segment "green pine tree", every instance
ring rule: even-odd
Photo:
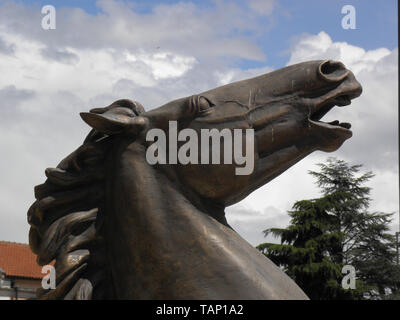
[[[291,218],[290,225],[284,229],[272,228],[264,231],[266,236],[270,234],[281,238],[281,244],[266,243],[260,244],[257,248],[278,265],[284,269],[308,295],[312,299],[354,299],[361,298],[364,291],[375,287],[382,294],[385,288],[390,288],[395,293],[399,288],[398,278],[400,274],[399,267],[395,264],[394,237],[388,233],[391,214],[381,213],[371,213],[367,211],[371,199],[369,198],[370,188],[363,185],[374,176],[371,171],[358,176],[362,164],[351,166],[344,161],[329,157],[326,164],[319,164],[320,172],[308,172],[317,179],[317,185],[321,188],[322,197],[315,199],[298,201],[294,204],[293,209],[289,214]],[[355,290],[343,289],[341,283],[343,276],[341,270],[344,265],[352,265],[356,269],[358,279]]]

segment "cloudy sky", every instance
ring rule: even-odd
[[[262,74],[301,61],[329,58],[342,61],[355,75],[364,88],[363,95],[346,108],[335,109],[323,119],[352,122],[353,137],[334,153],[314,153],[236,205],[227,208],[227,219],[242,236],[255,246],[264,241],[262,230],[271,227],[285,227],[289,221],[287,212],[297,200],[314,198],[320,195],[308,170],[317,170],[316,163],[325,161],[328,156],[334,156],[354,164],[363,164],[366,170],[372,170],[377,175],[368,183],[372,189],[372,210],[396,213],[392,231],[398,231],[399,190],[398,165],[398,82],[397,0],[376,1],[261,0],[237,1],[220,0],[184,1],[45,0],[13,1],[0,0],[0,201],[0,240],[26,242],[29,228],[26,222],[26,212],[33,200],[33,186],[44,182],[44,168],[56,166],[59,161],[81,144],[89,129],[80,119],[79,112],[106,105],[120,98],[128,98],[139,101],[149,110],[177,98],[201,92],[226,83]],[[56,30],[42,29],[42,6],[52,4],[56,9]],[[356,10],[356,29],[342,29],[342,9],[345,4],[352,4]]]

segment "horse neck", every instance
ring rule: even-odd
[[[173,255],[180,251],[184,251],[182,246],[190,239],[197,238],[199,233],[203,233],[206,225],[210,228],[227,228],[211,216],[226,222],[222,208],[200,211],[210,207],[205,204],[200,210],[201,202],[196,200],[192,202],[181,190],[177,181],[172,181],[172,178],[155,167],[148,164],[145,158],[145,151],[144,146],[135,143],[129,144],[120,143],[111,154],[108,180],[107,185],[106,213],[104,226],[108,245],[108,255],[111,274],[115,281],[115,294],[120,297],[131,298],[135,293],[128,292],[127,284],[133,282],[147,282],[147,287],[158,283],[157,279],[149,279],[153,277],[147,270],[156,268],[161,262],[165,263],[172,258],[171,264],[176,263],[175,259],[165,255]],[[153,274],[155,276],[164,274],[162,270]]]
[[[280,286],[287,288],[287,277],[280,270],[229,227],[213,218],[219,212],[205,212],[176,187],[179,183],[146,162],[144,146],[134,143],[119,146],[113,151],[108,174],[106,208],[104,223],[111,288],[110,296],[116,298],[133,299],[267,299],[276,295],[276,288]],[[281,297],[288,296],[285,291]]]

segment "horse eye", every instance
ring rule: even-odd
[[[199,111],[202,112],[206,111],[211,108],[211,104],[210,103],[206,98],[202,97],[200,97],[199,100],[198,105],[199,103]]]

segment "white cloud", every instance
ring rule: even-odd
[[[155,80],[167,78],[173,78],[182,76],[184,73],[192,68],[193,64],[197,62],[194,57],[186,57],[170,53],[162,52],[164,53],[157,53],[150,55],[139,55],[138,60],[142,61],[152,69],[152,73],[155,79]]]
[[[0,53],[7,54],[5,55],[9,55],[13,54],[15,49],[14,45],[6,43],[1,37],[0,39]]]
[[[249,7],[257,13],[261,15],[267,16],[271,14],[273,12],[275,5],[275,0],[249,0],[248,3]]]
[[[100,0],[96,2],[102,12],[95,16],[90,15],[79,9],[63,8],[57,9],[57,28],[48,32],[41,30],[40,25],[42,17],[39,7],[30,8],[10,2],[1,5],[0,16],[3,31],[21,34],[30,39],[44,40],[48,46],[59,49],[66,46],[75,48],[104,49],[106,46],[120,50],[127,49],[134,52],[141,50],[148,52],[159,48],[164,52],[172,52],[184,56],[194,56],[198,58],[213,58],[217,56],[246,58],[247,59],[264,60],[265,56],[258,46],[252,41],[251,33],[258,31],[259,26],[254,13],[249,12],[232,2],[220,1],[210,8],[201,8],[189,2],[180,2],[173,4],[158,4],[153,7],[151,12],[144,14],[136,12],[134,7],[125,2],[120,1]]]
[[[330,36],[322,30],[318,35],[304,35],[300,37],[292,49],[291,56],[288,65],[308,60],[330,59],[339,60],[349,67],[356,75],[361,71],[373,71],[372,67],[392,52],[386,48],[381,48],[374,50],[367,51],[362,48],[343,42],[333,42]]]
[[[279,243],[280,240],[270,235],[265,238],[263,231],[270,227],[286,226],[289,222],[290,218],[288,214],[272,206],[268,206],[261,210],[251,209],[241,204],[226,208],[227,219],[229,219],[229,223],[240,235],[244,236],[246,240],[254,246],[264,242],[272,242]]]

